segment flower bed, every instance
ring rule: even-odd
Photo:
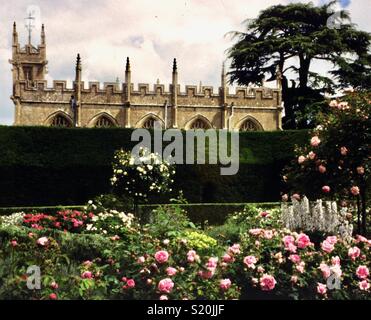
[[[280,227],[279,210],[263,211],[256,208],[247,208],[242,212],[231,216],[227,223],[240,226],[233,242],[221,236],[216,236],[215,230],[202,231],[188,221],[182,210],[158,211],[150,225],[140,226],[132,216],[112,210],[104,212],[95,212],[92,204],[85,212],[71,212],[55,215],[26,215],[21,223],[17,219],[0,227],[0,299],[223,299],[370,299],[370,251],[371,241],[359,236],[347,242],[339,238],[327,235],[320,239],[302,232],[295,233]],[[41,290],[31,290],[27,288],[27,268],[32,265],[41,267]],[[83,217],[78,228],[74,226],[76,217]],[[61,227],[54,224],[61,219],[66,222]],[[166,215],[172,223],[164,226]]]

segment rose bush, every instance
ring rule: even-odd
[[[369,91],[364,93],[354,93],[344,98],[344,101],[334,100],[329,103],[329,112],[319,116],[321,125],[312,131],[312,136],[307,145],[296,149],[297,157],[284,171],[283,179],[286,185],[286,191],[290,192],[292,197],[297,199],[304,195],[311,200],[322,199],[338,200],[343,204],[348,200],[355,203],[358,208],[358,232],[366,235],[367,203],[367,197],[369,193],[370,153],[369,143],[371,134],[371,95]],[[283,195],[283,200],[288,201],[287,193]]]
[[[158,154],[152,153],[147,149],[141,148],[139,151],[139,156],[134,156],[131,152],[127,152],[121,149],[121,150],[116,151],[112,165],[113,169],[113,175],[111,179],[111,183],[119,195],[126,195],[134,199],[134,202],[143,201],[147,201],[148,197],[156,194],[169,192],[171,191],[170,186],[172,184],[175,171],[174,166],[170,164],[167,160],[162,159]]]
[[[277,210],[264,211],[250,208],[229,218],[242,226],[237,242],[228,244],[224,241],[210,241],[203,231],[195,227],[189,230],[187,224],[176,237],[164,238],[150,232],[147,226],[141,226],[133,220],[126,237],[109,234],[73,233],[55,227],[53,222],[40,228],[30,228],[26,226],[12,226],[0,227],[0,265],[0,298],[13,299],[211,299],[370,299],[370,251],[371,241],[360,235],[348,242],[332,235],[318,241],[303,233],[296,233],[280,228]],[[41,290],[28,290],[26,286],[27,278],[26,270],[29,265],[41,266],[42,274]],[[180,234],[191,235],[188,239]],[[247,211],[254,213],[248,216]]]

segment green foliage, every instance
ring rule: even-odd
[[[203,250],[208,249],[217,245],[217,241],[211,237],[208,236],[202,233],[195,231],[187,231],[182,234],[181,238],[186,240],[188,245],[192,248],[196,250]]]
[[[247,204],[241,211],[236,211],[229,215],[223,225],[217,226],[210,226],[206,231],[208,235],[217,239],[222,243],[231,245],[231,244],[239,242],[241,235],[245,234],[249,229],[256,228],[278,228],[281,226],[280,215],[280,210],[277,204],[275,207],[267,206],[264,208],[259,204],[255,205],[251,204]]]
[[[328,24],[340,22],[333,19],[338,16],[334,8],[335,0],[320,6],[315,6],[311,3],[291,3],[287,5],[274,5],[260,12],[257,18],[247,24],[246,32],[234,32],[233,35],[239,39],[229,50],[229,56],[232,60],[231,81],[246,85],[252,83],[261,85],[264,78],[268,77],[268,81],[276,80],[277,69],[282,77],[282,93],[286,111],[284,122],[286,128],[304,128],[315,125],[312,106],[318,107],[324,99],[323,94],[339,87],[344,88],[352,86],[358,89],[369,89],[371,61],[369,50],[371,35],[366,32],[357,30],[350,20],[349,14],[345,11],[340,11],[341,22],[338,29]],[[324,60],[330,62],[335,66],[334,70],[328,70],[335,76],[331,78],[312,71],[311,67],[316,60]],[[298,78],[290,80],[294,83],[289,87],[288,73],[297,74]],[[298,79],[299,86],[295,85]]]
[[[35,230],[24,227],[10,225],[0,228],[0,299],[28,299],[35,300],[56,299],[149,299],[156,300],[160,298],[177,299],[207,299],[212,300],[239,299],[369,299],[369,292],[360,289],[360,279],[355,272],[360,265],[370,268],[369,240],[359,237],[347,243],[337,238],[331,238],[333,245],[329,254],[322,249],[323,242],[319,247],[314,246],[305,235],[279,229],[279,210],[273,209],[266,212],[253,206],[247,206],[242,212],[231,215],[228,220],[229,225],[242,226],[236,243],[218,241],[188,223],[179,206],[183,201],[181,197],[174,205],[164,208],[158,214],[156,224],[165,223],[168,218],[183,219],[181,224],[175,225],[180,234],[168,237],[166,230],[152,229],[151,224],[143,227],[134,223],[129,236],[113,239],[110,235],[90,234],[75,234],[52,229]],[[332,268],[335,255],[339,257],[341,264],[341,289],[327,291],[326,295],[320,295],[317,290],[317,284],[326,282],[319,264],[323,263]],[[27,267],[32,265],[41,267],[41,290],[28,290],[26,286],[27,276]],[[266,276],[275,278],[273,286],[267,289],[262,285]],[[359,247],[360,255],[354,259],[348,255],[350,247]],[[293,257],[292,247],[288,248],[283,236],[289,236],[298,257]],[[255,262],[249,264],[248,256],[255,258]],[[300,258],[300,263],[292,260]]]
[[[342,102],[333,100],[328,107],[329,112],[320,116],[321,125],[312,132],[313,139],[319,140],[318,146],[311,143],[297,149],[297,159],[292,161],[291,165],[284,171],[287,188],[293,193],[298,193],[306,196],[311,199],[328,198],[338,200],[358,200],[359,220],[362,210],[362,233],[366,234],[366,218],[367,196],[369,192],[370,157],[371,121],[371,96],[370,92],[352,94],[345,98]],[[357,232],[361,232],[360,223]]]
[[[172,204],[158,206],[157,208],[153,210],[148,212],[150,223],[146,227],[150,233],[157,237],[162,238],[175,238],[179,237],[182,233],[184,229],[191,228],[195,228],[195,226],[189,219],[185,210],[180,206],[186,202],[181,196],[177,199],[172,199]]]
[[[171,191],[170,185],[174,182],[172,179],[175,173],[174,165],[172,165],[166,160],[161,158],[158,154],[152,153],[147,149],[141,148],[138,155],[132,155],[132,151],[125,151],[121,149],[115,152],[114,159],[112,164],[113,170],[113,177],[111,178],[111,182],[114,187],[116,192],[121,195],[125,195],[134,199],[134,203],[142,202],[146,202],[150,196],[157,196],[159,193],[163,195]]]
[[[65,206],[85,203],[100,194],[112,193],[112,188],[109,182],[112,172],[111,164],[115,150],[121,149],[130,150],[133,145],[130,141],[131,130],[115,128],[111,129],[66,129],[43,127],[8,127],[0,126],[0,140],[3,150],[0,155],[0,189],[1,195],[0,206],[51,206],[60,205]],[[192,203],[249,202],[267,202],[280,200],[280,171],[294,157],[294,146],[308,140],[308,131],[302,131],[250,132],[240,133],[240,170],[236,176],[221,176],[219,165],[177,165],[176,169],[173,197],[182,189],[186,198]],[[163,203],[168,201],[166,197],[159,195],[152,202]],[[61,157],[62,153],[69,156]]]

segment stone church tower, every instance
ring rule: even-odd
[[[77,55],[75,71],[75,80],[72,88],[67,88],[67,81],[53,81],[53,86],[48,88],[46,78],[47,68],[45,27],[41,27],[41,42],[36,48],[31,42],[31,35],[26,46],[20,47],[16,26],[14,22],[12,41],[12,59],[8,61],[12,64],[13,86],[12,100],[15,106],[15,125],[38,125],[68,127],[107,127],[152,128],[155,121],[160,121],[164,128],[197,129],[206,129],[210,128],[247,131],[264,130],[280,130],[282,105],[280,79],[277,75],[277,88],[236,87],[235,93],[230,93],[224,64],[222,69],[220,86],[217,90],[209,86],[186,85],[184,93],[181,91],[178,79],[178,64],[174,58],[172,69],[172,81],[167,90],[164,84],[156,83],[150,90],[150,85],[139,83],[136,88],[131,80],[132,70],[129,58],[126,59],[124,73],[125,83],[114,82],[101,84],[96,82],[89,82],[87,88],[82,80],[83,66],[81,56]]]

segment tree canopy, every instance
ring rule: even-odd
[[[255,84],[262,85],[265,79],[269,81],[276,80],[278,71],[282,79],[282,93],[286,111],[284,122],[285,128],[293,128],[313,126],[316,112],[325,108],[324,99],[324,93],[332,93],[337,89],[351,86],[358,90],[369,88],[371,81],[371,57],[370,52],[371,34],[356,29],[355,25],[351,23],[349,13],[345,11],[336,12],[334,8],[335,1],[318,7],[310,3],[297,3],[286,5],[276,5],[263,10],[255,20],[247,22],[247,32],[232,32],[233,36],[239,40],[228,50],[228,56],[231,60],[230,81],[243,85]],[[332,67],[324,74],[317,73],[312,68],[316,59],[329,62]],[[291,77],[291,86],[289,86],[289,77]]]

